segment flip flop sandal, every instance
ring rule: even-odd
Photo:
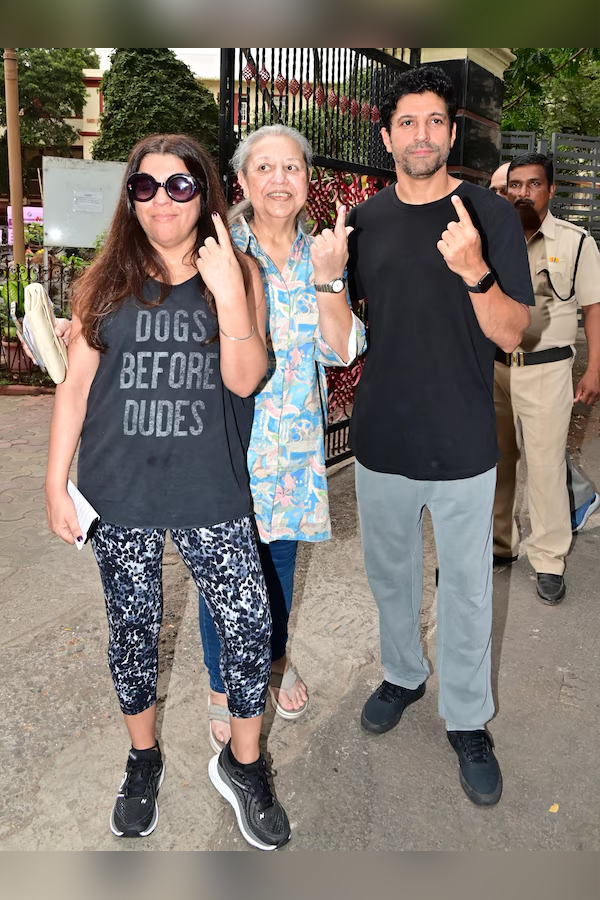
[[[214,735],[210,722],[217,721],[230,724],[230,717],[228,707],[216,704],[210,702],[209,696],[208,707],[209,729],[209,740],[212,748],[216,753],[220,753],[227,744],[219,739]]]
[[[280,705],[275,696],[274,690],[284,690],[287,694],[299,677],[293,666],[289,665],[287,670],[283,675],[272,672],[269,681],[269,691],[272,704],[276,714],[286,720],[294,720],[302,716],[307,711],[309,699],[300,707],[293,710],[289,710]]]

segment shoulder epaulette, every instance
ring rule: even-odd
[[[564,219],[555,216],[556,222],[561,224],[568,228],[572,229],[581,234],[589,235],[590,233],[587,229],[581,226]]]

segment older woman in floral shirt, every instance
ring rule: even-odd
[[[253,426],[248,454],[248,467],[260,542],[259,547],[270,598],[273,623],[271,694],[276,712],[288,720],[303,715],[309,702],[306,688],[286,657],[287,625],[291,606],[297,541],[327,541],[330,531],[324,440],[327,417],[325,366],[348,366],[364,348],[364,325],[350,310],[343,276],[347,260],[347,230],[344,224],[345,208],[339,208],[335,229],[327,229],[314,239],[305,234],[298,218],[307,200],[312,151],[304,136],[287,126],[266,126],[249,135],[238,147],[232,162],[246,199],[231,210],[232,235],[238,247],[253,256],[262,272],[267,304],[268,373],[257,394]],[[205,659],[210,677],[211,744],[218,750],[229,738],[226,699],[219,671],[219,641],[209,613],[200,596],[200,621]]]

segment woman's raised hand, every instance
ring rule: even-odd
[[[245,294],[243,275],[238,261],[235,255],[229,234],[227,229],[218,213],[214,212],[212,215],[218,239],[208,237],[199,251],[196,262],[197,268],[205,284],[214,296],[217,303],[222,299],[227,300],[233,295]]]
[[[348,258],[348,236],[354,229],[349,226],[345,226],[346,208],[343,204],[338,210],[334,229],[325,229],[313,239],[310,251],[313,264],[315,283],[324,283],[343,276]]]

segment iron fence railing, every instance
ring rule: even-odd
[[[509,162],[514,158],[525,153],[534,151],[536,146],[536,132],[523,132],[511,131],[511,132],[501,132],[501,162]]]
[[[342,420],[329,424],[325,438],[325,446],[326,468],[352,457],[353,453],[349,445],[349,434],[350,418],[344,418]]]

